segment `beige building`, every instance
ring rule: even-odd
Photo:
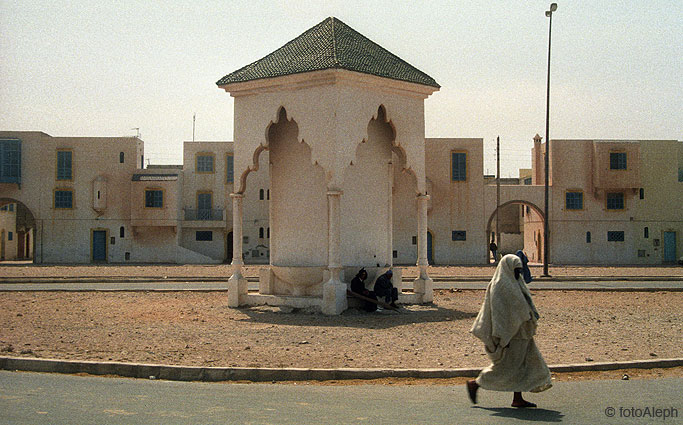
[[[487,244],[495,237],[501,254],[523,248],[533,262],[543,261],[544,145],[538,136],[531,152],[532,169],[520,170],[519,178],[501,180],[498,209],[496,179],[483,174],[483,139],[424,138],[424,99],[439,87],[434,80],[382,49],[378,57],[396,66],[361,69],[363,53],[340,51],[350,62],[269,75],[294,56],[279,50],[264,58],[261,69],[256,62],[221,79],[218,85],[235,97],[235,142],[184,142],[182,166],[144,166],[144,145],[138,138],[53,137],[41,132],[0,132],[0,245],[3,260],[31,259],[37,263],[233,263],[239,276],[242,262],[272,266],[261,278],[260,293],[271,297],[247,300],[242,279],[240,297],[234,303],[278,302],[278,297],[295,295],[323,297],[325,283],[337,292],[361,266],[371,270],[371,278],[391,266],[419,264],[421,272],[414,301],[429,300],[427,264],[484,264],[491,260]],[[683,255],[683,143],[674,140],[647,141],[553,140],[550,161],[550,262],[558,264],[658,264],[674,262]],[[330,34],[345,34],[367,47],[365,38],[331,17],[300,36],[309,50]],[[386,68],[399,74],[383,74]],[[334,313],[344,305],[333,305]]]

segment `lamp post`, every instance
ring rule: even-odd
[[[544,13],[549,19],[548,55],[547,80],[546,113],[546,132],[545,134],[546,146],[544,162],[545,168],[545,186],[544,197],[545,201],[544,210],[544,250],[543,257],[544,262],[543,269],[543,276],[549,276],[548,268],[549,248],[549,162],[550,150],[549,127],[550,86],[550,70],[551,48],[551,39],[552,15],[557,9],[557,3],[551,3],[549,10]]]

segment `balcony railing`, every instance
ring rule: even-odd
[[[186,221],[224,221],[224,209],[195,209],[185,208],[184,211]]]

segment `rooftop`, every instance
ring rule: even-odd
[[[255,80],[329,69],[341,69],[439,88],[439,84],[434,79],[367,38],[336,18],[330,17],[313,27],[275,51],[260,59],[223,77],[217,82],[218,86]]]

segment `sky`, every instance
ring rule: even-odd
[[[196,141],[231,141],[233,137],[233,99],[214,84],[223,76],[265,56],[332,15],[425,73],[430,74],[442,87],[425,101],[426,137],[475,137],[485,139],[485,172],[495,174],[495,137],[500,136],[502,176],[517,176],[517,168],[530,168],[530,150],[535,133],[545,137],[546,89],[549,20],[544,14],[551,2],[533,0],[469,1],[244,0],[166,1],[0,0],[0,130],[42,131],[53,136],[135,136],[138,130],[145,143],[145,158],[153,164],[182,164],[182,142],[192,140],[194,113]],[[560,0],[552,21],[550,139],[683,139],[683,1]]]

